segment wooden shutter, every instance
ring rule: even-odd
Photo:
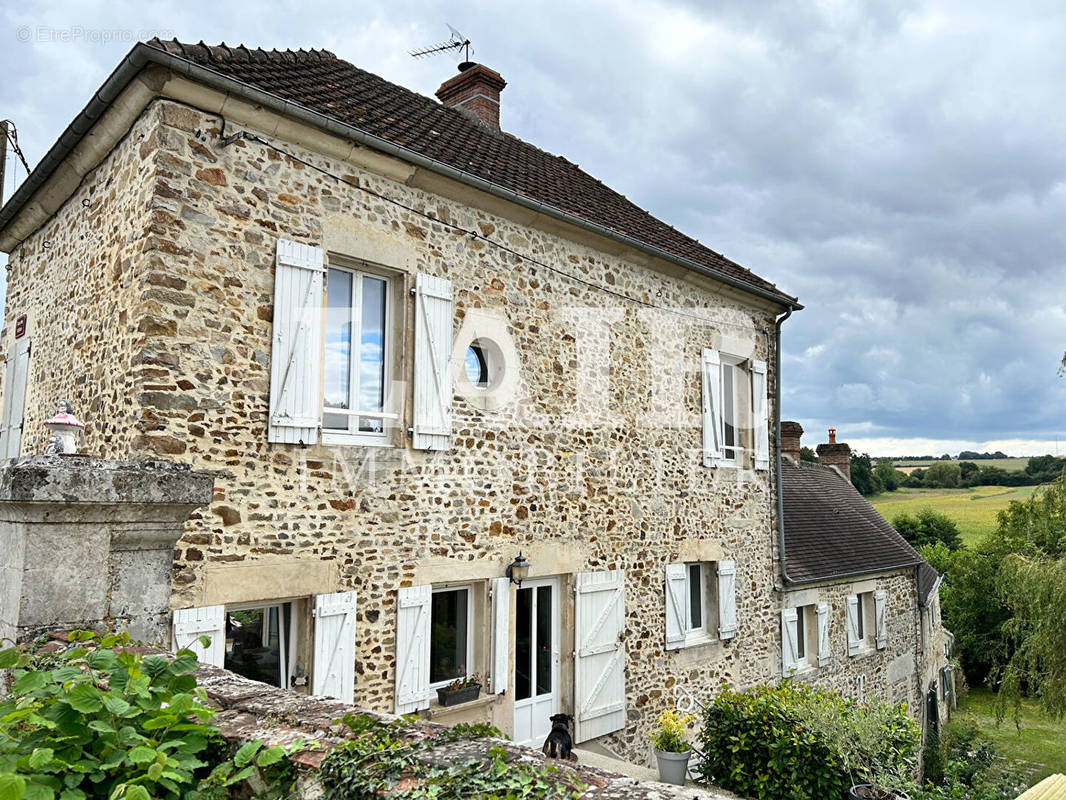
[[[322,415],[322,392],[323,280],[325,272],[322,249],[281,239],[277,243],[274,301],[268,441],[307,445],[316,443]]]
[[[29,339],[23,339],[14,343],[7,358],[3,391],[4,395],[3,417],[0,426],[0,458],[17,458],[20,453],[21,437],[23,423],[29,363],[31,348]]]
[[[684,646],[688,624],[688,614],[687,569],[684,563],[666,564],[664,589],[665,597],[665,650],[671,650],[678,649]]]
[[[735,637],[737,632],[736,589],[736,566],[734,561],[719,561],[717,567],[717,577],[719,620],[719,638],[728,639]]]
[[[877,649],[884,649],[887,645],[886,605],[887,593],[885,590],[878,590],[873,593],[874,599],[875,621],[875,637]]]
[[[396,692],[395,705],[397,714],[405,714],[429,707],[431,694],[429,687],[429,654],[432,587],[426,585],[398,589],[398,607],[396,649]]]
[[[752,410],[755,459],[755,469],[760,470],[769,470],[769,465],[768,408],[767,391],[767,365],[765,361],[753,360],[751,364]]]
[[[798,667],[798,650],[797,646],[798,628],[798,613],[796,608],[787,608],[782,610],[781,615],[782,649],[782,673],[784,677],[790,677]]]
[[[508,577],[492,579],[491,586],[492,639],[492,655],[491,680],[492,692],[499,695],[507,692],[510,672],[510,628],[511,582]]]
[[[195,653],[199,662],[219,667],[224,667],[225,651],[225,605],[217,605],[204,607],[174,610],[172,623],[173,627],[172,647],[175,652],[182,649],[188,649]],[[200,636],[207,636],[212,640],[206,649],[199,642]]]
[[[313,661],[312,666],[312,693],[337,699],[347,703],[354,703],[356,616],[356,592],[342,592],[315,596],[314,615],[315,620]]]
[[[859,636],[858,619],[859,610],[858,595],[850,595],[847,599],[846,622],[848,641],[848,656],[854,656],[858,654],[862,643]]]
[[[577,575],[575,606],[575,742],[583,742],[624,728],[626,724],[625,649],[622,639],[625,623],[624,570],[582,574]]]
[[[453,302],[452,283],[446,279],[418,273],[416,280],[415,314],[414,401],[413,448],[427,450],[447,450],[451,445],[451,418],[452,384],[450,368],[453,322]]]
[[[722,411],[721,398],[721,364],[719,352],[706,347],[702,352],[702,407],[703,429],[703,446],[704,466],[718,466],[722,458],[722,436],[723,432],[721,415]]]
[[[830,646],[829,623],[829,606],[825,603],[819,603],[816,607],[816,613],[818,629],[818,666],[826,666],[829,662],[831,653]]]

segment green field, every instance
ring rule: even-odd
[[[964,543],[970,547],[996,528],[996,513],[1007,507],[1012,500],[1023,500],[1029,497],[1037,487],[1030,486],[1022,487],[981,486],[967,489],[900,489],[895,492],[876,495],[869,498],[874,507],[889,521],[900,513],[914,513],[927,506],[945,514],[957,524]]]
[[[1018,458],[988,459],[970,461],[981,467],[997,467],[1009,471],[1024,471],[1029,461],[1029,457],[1020,457]],[[936,460],[893,459],[893,465],[903,471],[908,473],[916,468],[926,469],[934,464],[943,462]],[[946,463],[959,464],[958,459]]]
[[[1034,702],[1027,701],[1023,704],[1020,720],[1020,728],[1009,718],[997,725],[994,710],[994,693],[986,689],[970,689],[963,697],[952,719],[971,720],[994,742],[999,753],[1009,760],[1023,762],[1034,770],[1030,783],[1035,783],[1052,773],[1066,773],[1066,722],[1054,720],[1039,712]]]

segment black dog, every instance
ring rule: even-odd
[[[546,757],[558,759],[577,760],[572,751],[572,739],[570,731],[570,725],[574,719],[572,715],[559,713],[550,717],[553,726],[543,745],[542,750]]]

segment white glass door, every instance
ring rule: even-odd
[[[518,743],[539,747],[551,729],[550,717],[559,712],[559,635],[560,601],[558,579],[525,580],[516,593],[515,648],[515,712],[513,740]]]

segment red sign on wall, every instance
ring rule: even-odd
[[[15,339],[19,339],[25,335],[27,323],[27,315],[22,315],[15,321]]]

